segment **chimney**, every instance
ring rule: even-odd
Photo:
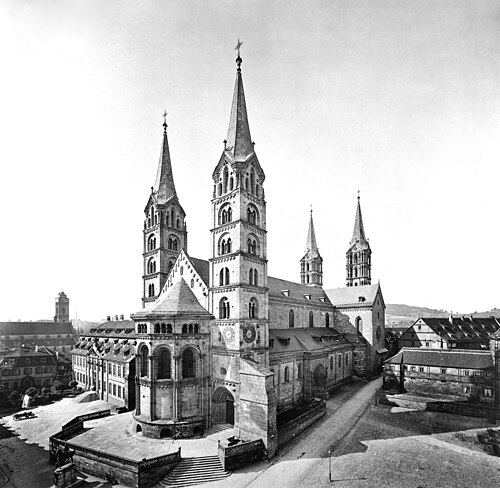
[[[110,321],[111,319],[111,317],[109,316],[107,316],[107,321]]]
[[[120,320],[122,320],[123,322],[124,318],[124,315],[122,315],[124,314],[120,315]]]
[[[453,325],[453,318],[452,313],[451,311],[449,316],[448,319],[451,325]]]

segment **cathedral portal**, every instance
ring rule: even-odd
[[[224,387],[220,387],[215,390],[212,401],[212,424],[229,424],[234,425],[234,397],[228,389]]]

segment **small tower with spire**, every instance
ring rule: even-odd
[[[59,323],[69,323],[69,304],[70,300],[62,290],[55,300],[55,311],[54,322]]]
[[[311,207],[310,214],[310,219],[305,254],[300,261],[301,265],[301,283],[307,285],[320,287],[323,283],[322,279],[323,277],[323,273],[322,266],[323,260],[319,252],[316,239],[313,220],[312,209]]]
[[[143,234],[144,238],[143,244],[144,248],[143,257],[144,266],[143,283],[143,307],[149,302],[156,300],[162,289],[172,266],[181,249],[187,250],[187,230],[185,220],[185,214],[177,196],[173,176],[167,135],[166,110],[163,115],[163,138],[156,179],[144,211],[145,217]]]
[[[346,284],[348,287],[353,286],[371,285],[371,251],[369,243],[365,236],[365,234],[361,211],[359,191],[358,190],[357,207],[353,235],[349,245],[349,249],[346,253]]]

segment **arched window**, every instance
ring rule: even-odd
[[[171,355],[169,350],[163,347],[158,357],[158,379],[171,379]]]
[[[154,234],[151,234],[148,238],[148,243],[147,247],[148,251],[153,250],[156,248],[156,239]]]
[[[226,249],[226,253],[228,253],[228,254],[232,252],[231,249],[232,243],[231,238],[228,238],[227,240]]]
[[[155,289],[154,284],[149,284],[148,287],[148,296],[150,297],[154,297],[155,295]]]
[[[158,324],[154,324],[154,332],[155,334],[159,334],[160,332],[160,324],[156,323]]]
[[[311,310],[309,313],[309,327],[314,327],[314,318],[313,313]]]
[[[297,367],[297,378],[300,379],[301,379],[302,375],[302,364],[299,363]]]
[[[330,359],[330,370],[333,371],[334,367],[334,360],[333,355]]]
[[[168,241],[167,246],[169,250],[172,250],[173,246],[173,242],[172,238],[169,238]]]
[[[190,348],[188,348],[183,351],[182,356],[182,376],[185,380],[185,378],[195,378],[195,358],[193,350]]]
[[[224,270],[225,276],[225,284],[228,285],[229,285],[230,281],[230,277],[229,270],[228,268],[224,268],[225,272]]]
[[[199,333],[199,326],[198,324],[194,324],[194,333],[197,334]]]
[[[230,206],[227,211],[227,221],[230,222],[232,221],[232,210]]]
[[[193,324],[189,324],[188,329],[189,333],[191,333],[192,335],[193,331]]]
[[[255,239],[249,238],[248,238],[247,242],[248,252],[249,254],[253,254],[256,255],[257,253],[257,244]]]
[[[229,279],[230,273],[229,275],[229,270],[227,267],[221,269],[219,275],[219,286],[229,285]]]
[[[252,194],[255,194],[255,173],[253,169],[251,170],[250,179],[250,190]]]
[[[294,327],[294,312],[295,311],[291,310],[289,312],[289,327],[292,328]]]
[[[255,319],[256,317],[257,319],[258,311],[258,303],[256,299],[252,297],[249,303],[249,318]]]
[[[328,313],[326,313],[325,321],[325,325],[327,328],[330,327],[330,314]]]
[[[164,334],[166,333],[166,326],[163,322],[161,325],[161,333]]]
[[[169,226],[170,226],[170,216],[168,211],[167,210],[166,217],[166,225]]]
[[[355,320],[355,324],[357,335],[363,334],[362,333],[362,321],[361,317],[358,316]]]
[[[191,288],[194,288],[194,283],[195,283],[193,278],[192,280],[191,278]]]
[[[170,272],[174,264],[174,261],[169,261],[168,265],[168,269],[167,273],[171,273]]]
[[[226,166],[223,171],[223,189],[224,193],[226,193],[228,188],[228,178],[229,174],[228,169]]]
[[[345,355],[345,365],[347,366],[349,363],[349,358],[347,352]]]
[[[224,284],[224,269],[223,267],[220,271],[219,276],[219,286],[223,286]]]
[[[284,370],[284,380],[285,382],[289,382],[290,381],[289,368],[287,365]]]
[[[140,353],[140,376],[143,377],[147,377],[149,374],[149,365],[148,350],[147,346],[143,345],[141,348]]]
[[[354,268],[354,276],[355,278],[358,277],[358,269],[356,268]]]
[[[147,268],[147,273],[150,274],[155,273],[156,271],[156,263],[153,257],[148,261]]]
[[[172,324],[167,324],[167,333],[171,334],[172,332]]]
[[[187,324],[183,324],[182,327],[182,333],[185,334],[188,332],[188,328]]]
[[[218,192],[219,196],[222,195],[222,183],[219,183],[218,188]]]
[[[234,187],[234,181],[232,175],[230,178],[230,190],[232,191]]]
[[[219,303],[219,318],[221,319],[225,319],[230,318],[230,307],[228,299],[226,297],[222,297]]]

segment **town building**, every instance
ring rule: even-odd
[[[408,392],[423,395],[439,394],[462,401],[474,401],[488,403],[494,402],[495,357],[491,350],[481,351],[476,350],[408,348],[404,347],[394,356],[385,362],[383,376],[386,387],[394,386],[402,388]]]
[[[13,350],[2,352],[0,356],[0,382],[6,391],[17,391],[21,393],[31,387],[41,388],[44,387],[51,387],[58,374],[58,364],[57,357],[49,351],[44,348],[39,348],[36,346],[33,348],[19,345]]]
[[[118,406],[124,406],[130,409],[135,408],[135,367],[136,342],[134,321],[125,320],[123,316],[108,317],[107,321],[92,329],[86,334],[82,335],[72,351],[73,375],[79,386],[90,391],[96,391],[100,398]]]
[[[69,320],[69,298],[62,292],[56,297],[54,321],[38,321],[22,322],[20,321],[0,322],[0,341],[8,349],[16,348],[20,345],[28,346],[32,348],[44,346],[54,351],[62,353],[70,353],[76,341],[74,331],[71,323]]]
[[[399,339],[399,343],[400,347],[411,347],[433,349],[470,349],[489,350],[490,336],[500,329],[500,321],[494,317],[478,317],[472,316],[451,316],[447,318],[420,318],[412,325],[406,329]]]

